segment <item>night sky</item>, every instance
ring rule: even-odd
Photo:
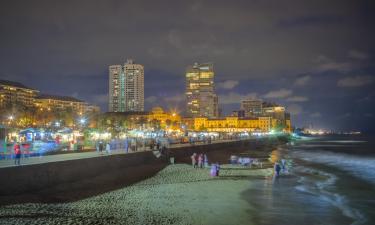
[[[146,110],[158,105],[168,108],[184,109],[184,73],[187,66],[196,62],[214,62],[215,80],[220,103],[225,115],[239,108],[239,100],[250,96],[286,105],[292,116],[293,123],[298,126],[312,124],[317,128],[375,131],[375,67],[374,63],[375,51],[375,1],[317,0],[223,1],[219,0],[209,1],[127,1],[123,0],[89,1],[72,1],[0,0],[0,78],[21,82],[28,86],[38,89],[43,93],[73,96],[100,105],[103,111],[107,111],[108,66],[112,64],[123,64],[128,57],[145,66],[145,84]]]

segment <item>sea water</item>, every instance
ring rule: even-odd
[[[254,211],[250,212],[256,224],[317,224],[342,225],[346,224],[359,225],[366,225],[375,224],[375,146],[371,137],[345,135],[347,136],[331,136],[313,137],[306,140],[299,140],[274,150],[270,159],[276,161],[283,158],[290,162],[290,167],[288,173],[283,174],[279,177],[250,183],[249,190],[242,196],[253,206]]]

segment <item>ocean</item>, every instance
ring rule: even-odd
[[[279,177],[251,183],[249,189],[241,195],[255,208],[251,214],[256,224],[304,224],[311,225],[315,224],[340,225],[350,224],[355,225],[368,225],[375,224],[375,147],[374,138],[370,136],[350,135],[312,137],[291,142],[272,151],[270,161],[286,160],[288,165],[286,171]]]

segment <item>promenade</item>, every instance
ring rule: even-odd
[[[128,152],[124,149],[118,149],[112,150],[110,154],[105,151],[101,153],[94,150],[87,152],[70,152],[72,153],[62,152],[61,154],[45,155],[42,156],[24,157],[21,158],[21,166],[23,166],[39,164],[55,162],[64,161],[84,159],[88,158],[101,157],[106,157],[111,155],[126,154],[136,154],[140,152],[151,151],[148,146],[144,146],[146,147],[136,149],[138,151],[130,151]],[[171,144],[169,149],[176,149],[190,146],[194,146],[211,145],[206,143],[199,142],[192,145],[191,143],[177,144]],[[0,168],[15,167],[20,167],[14,163],[14,159],[4,159],[0,161]],[[211,142],[211,144],[224,143],[238,141],[239,139],[234,139],[230,140],[226,139],[224,140],[216,140]],[[252,137],[247,139],[253,139]]]

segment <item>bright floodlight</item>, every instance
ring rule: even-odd
[[[87,121],[83,118],[81,120],[80,118],[80,123],[83,124]]]
[[[13,120],[14,118],[12,115],[8,117],[10,119],[8,120]]]

